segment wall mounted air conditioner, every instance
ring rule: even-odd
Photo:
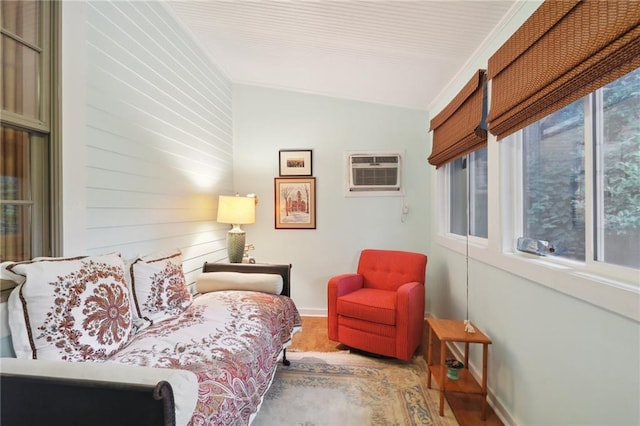
[[[352,195],[402,195],[401,179],[402,173],[402,156],[398,153],[347,153],[347,160],[348,182],[348,193]]]

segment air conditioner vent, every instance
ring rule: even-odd
[[[352,154],[348,156],[349,180],[349,192],[397,192],[401,191],[400,179],[401,175],[401,158],[400,154],[386,154],[382,155],[362,154]]]
[[[353,164],[367,164],[374,165],[380,163],[386,163],[390,164],[399,162],[399,156],[355,156],[354,154],[351,158]]]

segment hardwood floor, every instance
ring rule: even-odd
[[[302,331],[294,336],[290,350],[325,352],[329,352],[347,350],[348,348],[340,343],[329,340],[327,336],[327,321],[326,317],[302,317]],[[482,400],[479,395],[473,395],[453,393],[447,393],[446,398],[458,422],[462,426],[502,426],[504,425],[489,406],[487,419],[483,422],[480,418]],[[426,322],[423,343],[418,349],[418,353],[423,355],[426,360],[427,342]],[[434,343],[434,355],[439,358],[439,346],[435,346],[439,343]]]

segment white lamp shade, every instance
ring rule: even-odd
[[[223,196],[219,196],[217,219],[217,222],[231,224],[250,224],[255,223],[255,198],[251,197],[231,196]]]

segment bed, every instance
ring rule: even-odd
[[[263,397],[271,385],[278,361],[286,362],[286,350],[294,333],[300,330],[301,323],[298,311],[290,296],[290,265],[264,265],[205,263],[198,285],[199,292],[179,314],[155,320],[133,333],[129,341],[103,359],[75,362],[55,359],[3,360],[0,422],[4,425],[50,424],[135,425],[149,424],[226,425],[249,425],[261,406]],[[278,285],[263,289],[261,279],[277,276]],[[73,367],[74,371],[50,374],[62,366],[66,368]]]

